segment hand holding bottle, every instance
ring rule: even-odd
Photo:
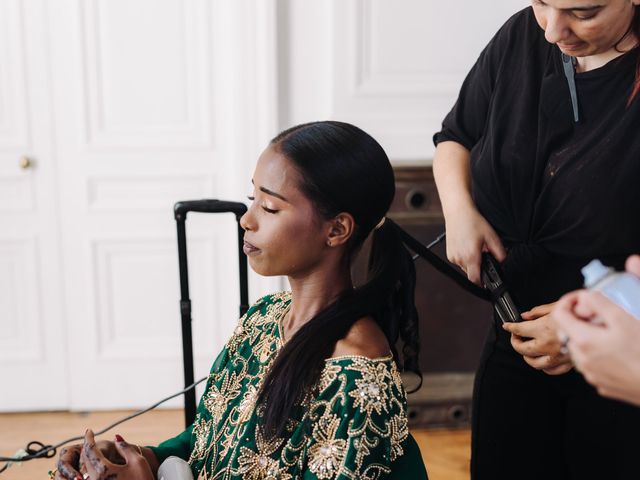
[[[566,345],[576,368],[584,375],[586,380],[595,386],[603,396],[626,401],[640,406],[640,320],[627,310],[633,310],[633,303],[625,302],[624,297],[631,302],[635,299],[640,299],[640,291],[634,294],[629,290],[619,289],[615,291],[611,277],[606,285],[609,289],[593,290],[581,290],[567,294],[557,304],[552,313],[553,320],[557,324],[561,339]],[[633,256],[627,260],[627,272],[640,278],[640,256]],[[634,285],[634,282],[626,281],[624,285]],[[624,309],[620,304],[626,305]],[[610,298],[615,298],[617,303]]]

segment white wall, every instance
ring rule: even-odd
[[[379,140],[395,163],[429,163],[433,153],[431,137],[440,127],[440,122],[452,106],[465,75],[484,46],[503,23],[513,14],[530,3],[525,0],[495,0],[491,2],[424,0],[336,0],[317,2],[306,0],[286,0],[279,3],[281,78],[281,126],[324,118],[339,119],[357,124]]]

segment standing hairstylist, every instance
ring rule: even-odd
[[[638,42],[640,34],[640,0],[534,0],[531,6],[510,18],[481,54],[462,86],[459,98],[434,139],[437,146],[433,168],[444,211],[447,233],[447,255],[475,282],[479,282],[481,251],[490,251],[503,265],[507,284],[522,313],[523,322],[507,325],[507,332],[497,320],[489,335],[475,382],[471,468],[473,480],[530,479],[637,479],[640,448],[640,409],[601,397],[572,367],[568,357],[561,354],[555,328],[548,315],[554,302],[567,292],[582,286],[580,268],[594,257],[621,269],[627,256],[640,250],[640,188],[640,64]]]

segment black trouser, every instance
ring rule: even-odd
[[[490,330],[476,377],[474,392],[471,475],[472,480],[554,480],[558,479],[585,480],[626,480],[640,478],[640,409],[623,403],[603,398],[575,371],[559,376],[550,376],[527,365],[519,354],[512,349],[509,335],[496,322]]]

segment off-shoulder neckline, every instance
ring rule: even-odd
[[[291,306],[291,291],[282,291],[271,295],[271,298],[276,297],[280,297],[282,302],[289,302],[277,318],[273,318],[277,326],[277,331],[279,339],[282,344],[286,343],[283,330],[282,321]],[[368,357],[363,355],[353,354],[346,354],[324,359],[326,363],[333,362],[338,362],[344,360],[364,360],[370,362],[383,362],[393,360],[393,356],[391,352],[387,355],[378,357]]]
[[[373,358],[362,355],[352,354],[354,355],[342,355],[325,359],[325,363],[344,360],[354,360],[358,359],[363,360],[370,362],[381,362],[393,360],[393,355],[391,354],[385,356],[377,357]]]

